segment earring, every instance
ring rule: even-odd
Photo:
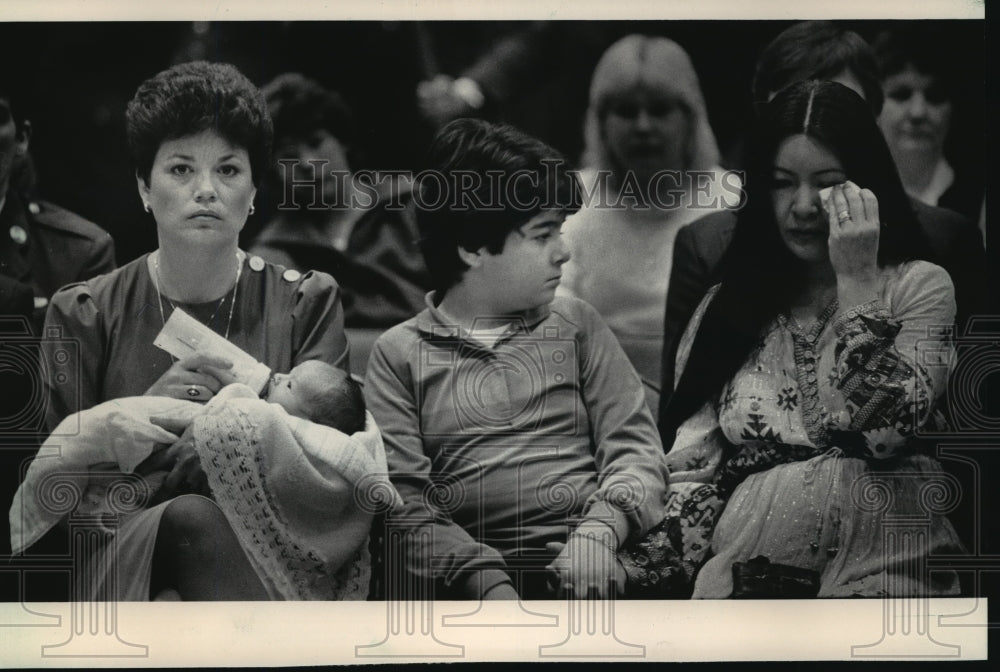
[[[150,213],[151,212],[151,208],[148,202],[145,202],[144,205],[144,209],[146,213]]]
[[[255,207],[253,203],[251,203],[249,210],[249,215],[253,215],[255,212]]]

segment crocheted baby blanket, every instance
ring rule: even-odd
[[[279,406],[259,399],[246,385],[228,385],[206,405],[161,397],[133,397],[106,402],[68,418],[40,449],[14,499],[10,514],[12,548],[16,554],[32,544],[69,512],[123,510],[107,503],[115,499],[97,479],[110,466],[122,471],[122,479],[139,479],[132,471],[158,444],[173,443],[177,436],[150,422],[149,417],[166,417],[181,426],[193,422],[195,445],[215,500],[227,518],[272,599],[365,599],[370,571],[367,540],[374,513],[390,509],[402,500],[389,482],[382,438],[370,414],[364,431],[350,435],[290,415]],[[67,429],[78,423],[79,431],[70,437]]]

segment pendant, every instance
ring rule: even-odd
[[[818,551],[819,547],[818,543],[814,542],[810,542],[809,546],[811,551],[814,553]]]

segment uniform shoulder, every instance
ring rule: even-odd
[[[64,208],[46,201],[32,201],[27,207],[35,224],[59,232],[72,235],[94,241],[101,241],[110,240],[110,235],[102,228],[96,224]]]

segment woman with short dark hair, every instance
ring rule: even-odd
[[[114,272],[65,288],[55,295],[46,318],[46,334],[54,329],[79,345],[79,361],[48,378],[50,428],[71,413],[123,396],[156,395],[206,402],[231,380],[226,360],[199,354],[178,360],[152,344],[176,308],[187,313],[276,372],[286,372],[302,361],[317,359],[347,370],[348,359],[339,289],[329,275],[287,270],[239,250],[238,236],[253,208],[256,191],[270,154],[272,125],[261,92],[232,65],[195,62],[175,66],[142,83],[127,109],[128,138],[135,162],[138,192],[157,229],[159,248]],[[147,600],[168,589],[185,599],[265,599],[272,595],[255,572],[222,511],[208,496],[206,477],[187,431],[175,444],[149,458],[146,469],[171,471],[163,488],[152,497],[161,503],[124,519],[116,534],[118,586],[102,587],[112,576],[98,576],[95,592],[104,599]],[[97,554],[82,563],[92,568],[107,568]]]
[[[978,161],[969,160],[975,155],[962,156],[961,144],[950,138],[954,115],[961,112],[962,91],[959,84],[963,68],[950,41],[943,37],[939,29],[922,26],[893,27],[879,34],[872,45],[878,62],[885,99],[879,122],[908,194],[924,203],[955,210],[974,222],[979,221],[984,202],[984,176],[981,160],[983,154],[980,147]]]

